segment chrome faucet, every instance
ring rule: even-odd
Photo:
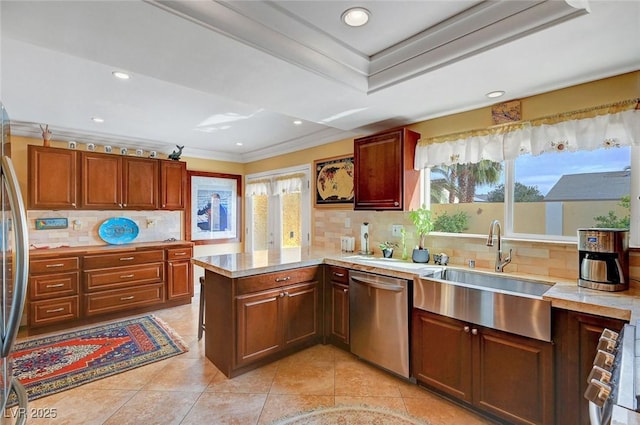
[[[503,272],[503,267],[511,262],[511,257],[512,249],[509,250],[509,254],[506,258],[502,259],[501,238],[501,226],[499,220],[493,220],[489,228],[488,239],[486,245],[489,246],[493,246],[493,236],[494,228],[498,227],[497,228],[497,253],[495,265],[495,272]]]

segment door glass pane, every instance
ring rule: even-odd
[[[522,155],[515,160],[514,214],[514,233],[576,237],[578,228],[593,227],[605,227],[628,228],[630,216],[629,209],[631,175],[630,170],[630,147],[623,147],[587,151],[546,153],[538,156]]]
[[[301,193],[289,193],[281,195],[281,202],[282,242],[281,246],[284,248],[295,247],[301,247],[301,234],[302,230],[301,221]]]
[[[264,250],[269,248],[268,242],[268,195],[254,195],[252,198],[252,221],[251,226],[253,245],[253,250]]]

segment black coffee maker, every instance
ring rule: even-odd
[[[628,259],[628,242],[629,234],[628,230],[613,229],[586,228],[588,229],[578,229],[579,271],[578,286],[605,291],[620,291],[628,289],[629,274]]]

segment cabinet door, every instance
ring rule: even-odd
[[[551,343],[546,342],[483,328],[476,329],[472,324],[472,334],[477,331],[473,338],[474,379],[473,384],[473,404],[486,411],[508,420],[510,423],[529,424],[554,424],[553,348]]]
[[[319,299],[317,282],[307,284],[283,288],[284,294],[283,302],[284,306],[284,347],[296,344],[300,344],[319,336],[319,310],[318,305]]]
[[[167,263],[168,265],[168,278],[167,282],[168,288],[168,299],[180,298],[193,296],[192,268],[189,261],[171,261]]]
[[[464,323],[457,320],[414,309],[413,314],[412,328],[413,336],[412,341],[413,373],[417,381],[421,382],[459,399],[468,402],[472,401],[472,386],[471,335],[469,327]]]
[[[249,295],[237,296],[236,303],[237,325],[237,354],[236,361],[237,365],[244,365],[271,354],[278,352],[282,347],[282,304],[281,299],[285,294],[280,289]]]
[[[349,344],[349,296],[348,285],[332,282],[331,285],[330,325],[330,335],[333,339],[341,342],[345,344]]]
[[[123,207],[122,202],[122,158],[118,156],[106,154],[82,152],[81,157],[82,191],[82,204],[85,209],[118,209]]]
[[[186,163],[178,161],[161,160],[160,183],[160,208],[169,210],[184,209],[185,205],[186,191],[186,180],[187,178]]]
[[[158,188],[159,170],[158,161],[154,159],[136,158],[123,158],[123,208],[134,209],[156,209],[158,204]]]
[[[74,209],[78,207],[77,200],[78,178],[77,151],[65,149],[51,148],[29,145],[28,150],[28,209]]]

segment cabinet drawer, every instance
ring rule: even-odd
[[[113,289],[136,286],[143,284],[158,283],[162,282],[164,278],[164,263],[154,263],[136,266],[109,268],[86,271],[84,273],[84,289],[88,292],[92,292],[100,290]]]
[[[29,306],[29,326],[32,327],[44,326],[79,318],[79,296],[72,296],[42,301],[32,301]]]
[[[29,263],[29,272],[33,274],[38,273],[57,273],[65,271],[71,271],[79,269],[80,263],[79,257],[59,257],[61,258],[37,259],[32,259]]]
[[[162,250],[152,251],[140,251],[124,252],[113,254],[106,254],[90,255],[84,256],[84,270],[95,269],[110,267],[115,267],[146,263],[159,262],[164,261],[164,251]]]
[[[167,250],[167,260],[170,261],[185,260],[189,260],[192,256],[192,247],[186,247],[184,248],[173,248]]]
[[[328,279],[334,282],[340,282],[338,283],[348,284],[348,269],[340,267],[334,266],[327,266],[328,274]]]
[[[89,316],[129,309],[162,303],[164,299],[163,283],[147,285],[140,287],[104,291],[97,293],[85,295],[85,314]]]
[[[319,268],[319,266],[285,270],[280,272],[267,273],[250,277],[238,278],[237,283],[237,295],[266,290],[298,283],[316,281]]]
[[[73,295],[77,295],[78,291],[79,271],[74,272],[39,275],[31,276],[29,280],[29,296],[30,300],[34,300]]]

